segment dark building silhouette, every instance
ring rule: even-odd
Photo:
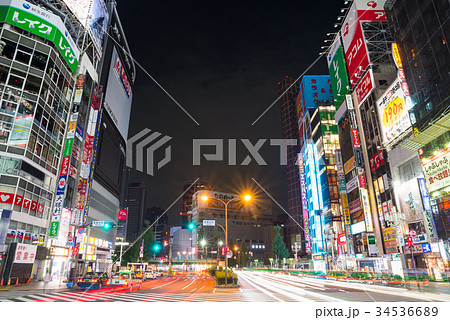
[[[303,226],[303,222],[301,208],[301,198],[298,167],[296,164],[297,155],[299,151],[298,145],[294,146],[288,146],[287,151],[286,179],[288,198],[288,204],[287,211],[291,217],[287,217],[287,222],[284,231],[284,238],[288,248],[291,248],[291,244],[301,242],[303,231],[300,226]],[[282,81],[278,83],[278,92],[280,96],[281,126],[282,134],[284,139],[296,139],[298,143],[300,138],[299,131],[296,100],[299,93],[299,83],[294,83],[295,80],[287,76]],[[302,251],[304,251],[304,246],[302,243]]]
[[[128,242],[132,242],[139,236],[143,229],[144,225],[144,216],[147,190],[142,182],[129,184],[127,201],[128,207],[128,215],[127,226],[126,239]]]

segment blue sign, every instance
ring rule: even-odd
[[[334,104],[333,97],[333,93],[330,79],[330,75],[305,75],[302,79],[300,86],[300,96],[302,103],[303,115],[305,115],[307,109],[313,109],[317,107],[319,103],[326,103],[330,105]]]
[[[432,252],[431,246],[430,243],[423,243],[422,245],[423,253],[427,253]]]
[[[63,195],[65,191],[65,188],[67,180],[67,175],[64,175],[59,177],[57,190],[56,194],[59,195]]]
[[[418,178],[419,184],[420,189],[422,197],[422,200],[425,211],[430,212],[431,212],[431,209],[429,197],[426,187],[424,178]]]

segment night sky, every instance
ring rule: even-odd
[[[301,1],[256,1],[244,3],[240,1],[215,2],[207,1],[158,1],[118,0],[118,9],[133,57],[192,115],[200,125],[195,124],[138,66],[137,77],[133,91],[133,102],[130,123],[129,138],[146,128],[172,137],[172,161],[151,176],[132,170],[129,182],[143,181],[148,189],[147,207],[156,206],[166,208],[181,194],[184,181],[202,178],[219,191],[234,192],[245,189],[261,192],[250,178],[254,177],[284,208],[287,202],[284,167],[279,165],[279,149],[266,142],[260,151],[268,166],[258,166],[254,160],[247,166],[227,166],[227,142],[224,143],[224,162],[207,162],[203,158],[201,166],[192,166],[192,139],[224,138],[249,139],[254,145],[258,139],[282,138],[281,131],[280,106],[278,102],[253,127],[252,124],[260,115],[278,96],[277,83],[286,76],[297,78],[318,56],[327,33],[337,31],[333,26],[344,4],[341,0]],[[169,223],[178,224],[182,204],[180,200],[169,212]],[[324,56],[308,74],[327,74],[327,64]],[[247,155],[242,143],[238,143],[237,162],[241,162]],[[274,207],[275,215],[282,213],[281,209]],[[158,157],[163,158],[163,147]],[[205,154],[213,149],[204,148]]]

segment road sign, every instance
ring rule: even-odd
[[[417,232],[414,230],[410,230],[410,236],[414,238],[415,237],[417,236]]]
[[[424,253],[427,253],[432,252],[431,246],[430,243],[423,243],[422,245],[422,249]]]
[[[79,228],[77,232],[79,233],[77,234],[81,234],[80,235],[84,233],[84,229],[83,228]]]
[[[203,220],[203,226],[215,226],[215,220]]]
[[[106,221],[93,221],[92,224],[92,226],[97,226],[99,227],[104,226],[105,222]]]

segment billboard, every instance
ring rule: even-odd
[[[329,104],[333,104],[333,92],[329,75],[305,75],[302,79],[300,86],[300,97],[302,104],[303,112],[303,116],[306,112],[306,109],[313,109],[317,107],[319,102],[328,101]]]
[[[369,69],[367,73],[364,76],[356,88],[355,91],[358,105],[361,105],[368,97],[375,87],[373,73],[371,69]]]
[[[127,140],[128,128],[129,124],[132,95],[131,85],[129,81],[123,65],[116,49],[114,47],[108,78],[105,99],[105,108],[125,141]]]
[[[300,187],[302,203],[303,225],[303,229],[305,237],[305,249],[306,253],[311,253],[311,242],[310,225],[309,221],[308,200],[306,188],[305,170],[302,153],[298,153],[298,160],[300,180]]]
[[[345,94],[349,93],[349,84],[343,50],[338,35],[334,41],[327,56],[327,60],[330,76],[331,84],[333,92],[334,101],[334,105],[337,106],[341,105],[345,98]]]
[[[107,29],[108,21],[109,16],[105,5],[103,0],[63,0],[76,17],[84,27],[88,27],[88,32],[90,33],[99,52],[101,54]]]
[[[347,64],[350,79],[350,83],[353,89],[354,88],[358,80],[369,65],[369,58],[358,16],[358,13],[356,7],[356,3],[354,2],[348,12],[341,29],[341,33]]]
[[[101,54],[107,30],[108,22],[109,15],[103,0],[92,0],[88,22],[88,29],[100,54]]]
[[[382,140],[385,145],[393,141],[401,134],[411,127],[411,124],[406,103],[407,96],[404,91],[401,79],[397,77],[396,79],[377,101],[377,109],[380,122]]]
[[[426,185],[428,192],[431,193],[438,190],[450,185],[450,148],[448,148],[427,159],[422,161],[423,171],[425,177]]]
[[[372,1],[364,0],[355,0],[357,10],[360,21],[387,21],[386,16],[384,10],[384,5],[387,0],[376,0]]]

